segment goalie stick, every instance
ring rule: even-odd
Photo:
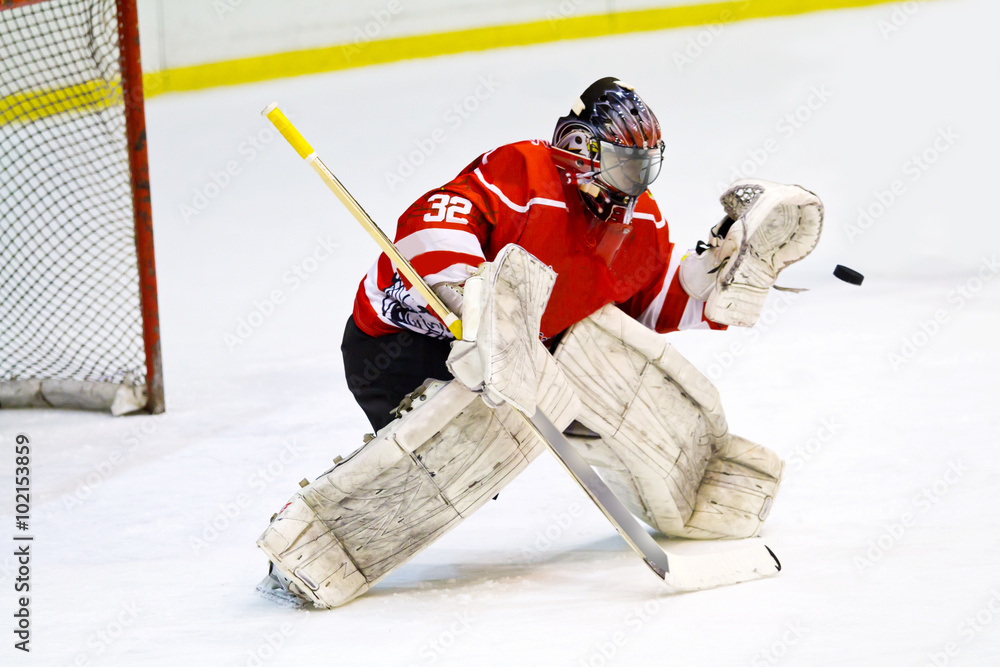
[[[725,551],[708,554],[669,554],[659,546],[591,467],[583,460],[560,430],[538,409],[533,415],[518,413],[587,494],[631,547],[639,554],[654,573],[676,591],[696,590],[737,583],[772,575],[780,571],[781,565],[774,553],[760,541]],[[399,252],[395,246],[323,162],[303,136],[279,109],[275,102],[261,112],[275,127],[296,151],[315,171],[387,255],[394,265],[412,284],[458,340],[462,339],[461,320],[452,313]]]

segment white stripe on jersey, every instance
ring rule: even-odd
[[[635,218],[648,220],[653,221],[656,228],[659,229],[664,227],[666,223],[665,219],[662,218],[658,220],[654,215],[647,213],[633,212],[632,217]]]
[[[470,231],[466,231],[451,229],[431,229],[421,229],[395,242],[396,247],[407,260],[412,261],[416,256],[428,252],[451,252],[472,255],[485,259],[481,245],[475,234]]]
[[[432,287],[441,283],[463,283],[477,270],[478,266],[473,266],[469,264],[460,263],[456,263],[436,273],[424,276],[425,282]]]
[[[365,278],[364,285],[365,294],[377,317],[386,324],[391,326],[396,327],[397,325],[385,317],[382,312],[382,303],[385,298],[384,294],[378,287],[377,282],[378,266],[379,262],[377,260],[370,269]]]
[[[678,269],[682,258],[680,253],[675,248],[671,255],[671,260],[667,270],[662,287],[650,304],[640,316],[638,321],[648,328],[655,331],[669,288]]]
[[[710,329],[709,323],[702,318],[705,301],[697,300],[693,298],[689,298],[686,305],[680,322],[678,326],[678,330],[706,329]]]
[[[534,205],[538,205],[549,206],[557,208],[567,209],[566,203],[561,201],[543,198],[532,198],[523,206],[517,204],[512,201],[496,186],[486,181],[479,168],[476,168],[474,172],[476,176],[484,186],[498,196],[503,203],[513,210],[522,213],[526,213]]]

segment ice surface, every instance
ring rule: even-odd
[[[3,489],[11,489],[13,434],[27,433],[33,438],[33,643],[25,665],[162,665],[853,665],[996,664],[1000,657],[1000,486],[997,402],[1000,283],[994,261],[1000,238],[991,198],[996,172],[996,4],[985,0],[923,2],[899,30],[883,38],[878,22],[891,20],[896,5],[730,25],[680,71],[674,57],[705,33],[698,29],[599,39],[412,62],[155,99],[147,107],[168,410],[163,416],[114,419],[101,413],[1,412]],[[671,340],[719,385],[733,431],[774,448],[788,460],[786,480],[764,534],[786,567],[776,578],[692,594],[668,595],[550,456],[543,456],[494,501],[362,598],[339,610],[310,613],[279,607],[252,594],[266,563],[253,541],[303,477],[314,477],[358,446],[367,423],[346,390],[338,346],[357,283],[376,255],[375,247],[313,174],[280,139],[272,139],[258,110],[276,99],[355,195],[387,229],[411,199],[446,180],[481,152],[508,141],[547,137],[555,120],[590,81],[611,73],[633,83],[660,115],[667,133],[667,164],[653,188],[680,247],[690,247],[722,214],[716,198],[738,165],[774,137],[778,147],[755,176],[803,184],[825,201],[828,226],[815,254],[783,275],[783,284],[814,288],[799,297],[775,294],[757,330],[674,335]],[[447,140],[393,190],[384,176],[440,126]],[[905,164],[950,127],[959,136],[915,182]],[[851,240],[848,231],[896,178],[904,182],[896,202]],[[814,86],[830,96],[790,138],[776,124],[810,100]],[[12,623],[14,562],[7,547],[0,549],[0,582],[8,625]],[[846,285],[829,275],[838,262],[867,274],[863,288]],[[478,90],[483,98],[466,120],[448,111]],[[12,494],[7,491],[0,526],[12,526]],[[240,320],[251,320],[248,340],[234,346]]]

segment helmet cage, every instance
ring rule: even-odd
[[[633,197],[642,194],[659,175],[665,146],[662,140],[652,148],[623,146],[605,141],[598,141],[598,160],[591,160],[592,167],[596,180],[623,194]]]

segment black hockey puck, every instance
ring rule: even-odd
[[[855,285],[861,285],[865,277],[861,273],[842,265],[837,265],[833,271],[834,276],[843,281]]]

